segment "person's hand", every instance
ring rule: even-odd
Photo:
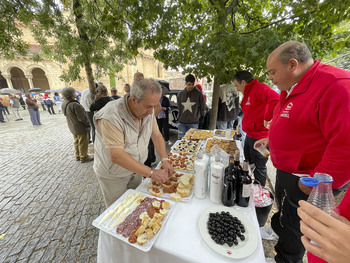
[[[312,205],[304,201],[299,201],[298,215],[301,219],[300,225],[300,229],[304,236],[302,236],[301,240],[306,250],[330,263],[339,263],[348,262],[350,258],[350,222],[345,218],[338,215],[335,217],[331,216]],[[320,246],[315,246],[309,242],[312,240]]]
[[[171,165],[169,161],[163,161],[162,164],[162,169],[163,169],[167,172],[169,177],[174,173],[174,169],[172,165]]]
[[[266,150],[269,145],[269,140],[268,138],[264,138],[262,139],[261,139],[255,142],[254,144],[254,148],[259,148],[263,146]]]
[[[307,195],[309,195],[311,192],[312,190],[313,189],[303,184],[300,180],[300,178],[298,182],[298,187],[299,187],[301,191]]]
[[[153,171],[152,180],[154,180],[158,182],[165,183],[168,179],[169,178],[168,173],[165,169],[154,169]]]

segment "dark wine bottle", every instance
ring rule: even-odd
[[[223,183],[222,203],[226,206],[234,206],[235,201],[236,197],[236,178],[234,174],[234,159],[233,152],[231,152],[230,155],[230,159],[229,166],[225,169],[225,173]]]
[[[247,207],[249,204],[250,196],[250,192],[252,180],[249,174],[249,163],[248,161],[244,161],[243,166],[243,170],[241,173],[240,177],[239,182],[237,185],[237,196],[236,201],[237,205],[241,206],[242,207]]]

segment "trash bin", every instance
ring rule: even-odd
[[[255,206],[256,213],[259,225],[259,227],[263,227],[265,224],[267,220],[268,216],[273,204],[274,200],[274,196],[271,192],[266,189],[270,194],[270,197],[272,200],[271,204],[263,207],[259,207]]]

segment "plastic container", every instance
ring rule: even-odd
[[[222,198],[223,184],[224,171],[225,171],[224,165],[220,162],[220,157],[218,153],[217,155],[216,153],[214,162],[211,163],[210,180],[210,186],[209,193],[210,200],[214,203],[218,204],[221,203]]]
[[[308,198],[307,202],[313,205],[327,213],[331,214],[336,206],[334,196],[332,190],[332,185],[333,179],[331,175],[320,173],[315,173],[314,177],[305,177],[300,179],[302,183],[313,188]]]
[[[208,159],[207,157],[204,161],[203,157],[203,153],[199,151],[198,156],[198,158],[194,163],[195,182],[194,187],[194,194],[196,198],[201,199],[205,198],[208,187]]]

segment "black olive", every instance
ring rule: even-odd
[[[245,240],[245,236],[244,235],[240,235],[239,238],[242,240],[240,241],[244,241]]]
[[[233,246],[233,242],[231,241],[230,241],[227,243],[229,247],[232,247]]]
[[[233,242],[235,245],[238,245],[238,240],[236,239],[234,239]]]

